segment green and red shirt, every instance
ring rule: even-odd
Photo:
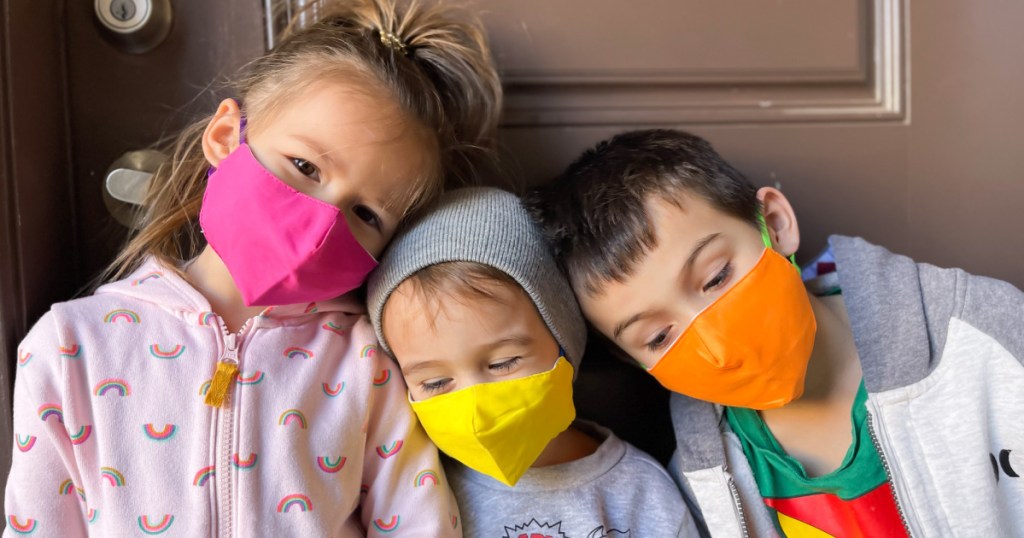
[[[787,538],[862,537],[907,537],[883,463],[870,434],[865,403],[868,395],[862,381],[851,410],[853,441],[842,463],[834,472],[818,477],[809,477],[800,462],[787,454],[756,411],[743,408],[725,408],[725,415],[731,428],[737,435],[753,472],[759,491],[775,521],[778,532]]]

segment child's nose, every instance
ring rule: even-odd
[[[322,201],[338,208],[343,211],[349,211],[354,204],[356,197],[351,188],[341,185],[328,183],[320,186],[321,187],[317,197]]]
[[[494,380],[489,374],[489,372],[483,371],[476,371],[464,377],[462,388],[484,383],[493,382]]]

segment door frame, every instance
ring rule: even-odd
[[[0,0],[0,408],[5,410],[0,416],[0,472],[7,477],[11,459],[12,436],[12,396],[18,355],[17,346],[33,323],[56,301],[66,298],[75,291],[68,287],[78,279],[68,121],[64,2],[29,2],[13,0]]]

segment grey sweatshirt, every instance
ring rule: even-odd
[[[650,538],[699,536],[696,527],[679,491],[666,471],[652,457],[623,441],[605,428],[583,421],[576,421],[575,427],[602,441],[595,453],[570,463],[529,469],[514,487],[509,487],[450,459],[445,459],[445,470],[459,504],[463,520],[463,531],[465,537],[508,538],[542,536],[556,538]]]
[[[1024,535],[1024,461],[1024,293],[1005,282],[971,275],[959,269],[942,269],[918,263],[856,238],[833,236],[830,241],[868,392],[868,423],[890,476],[899,509],[912,536],[1003,537]],[[712,537],[776,535],[738,440],[722,419],[721,407],[674,394],[671,405],[678,446],[670,467],[685,493],[696,502],[695,514]]]

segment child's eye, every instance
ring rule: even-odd
[[[660,332],[651,340],[644,345],[651,351],[655,351],[662,347],[667,343],[668,337],[671,327],[668,327]]]
[[[381,227],[381,222],[376,213],[367,207],[362,205],[358,205],[353,208],[353,212],[357,218],[379,230]]]
[[[512,357],[499,362],[488,365],[489,370],[506,373],[514,369],[519,364],[522,359],[521,355],[520,356]]]
[[[421,386],[426,392],[430,393],[434,393],[440,391],[452,381],[450,378],[444,378],[436,380],[423,382],[422,381]]]
[[[720,287],[728,277],[731,272],[731,262],[726,264],[718,274],[708,282],[702,288],[705,293],[713,289]]]
[[[319,172],[315,165],[304,159],[298,158],[292,158],[290,159],[297,170],[304,175],[313,179],[319,181]]]

